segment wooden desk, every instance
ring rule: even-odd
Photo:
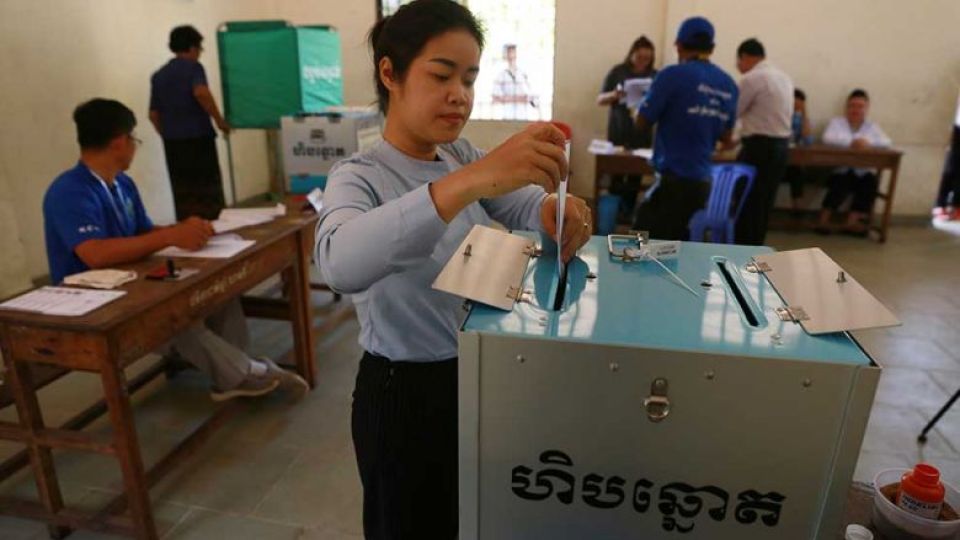
[[[821,145],[790,147],[788,165],[811,167],[856,167],[876,170],[882,186],[883,172],[888,169],[890,173],[886,188],[878,193],[878,198],[884,202],[878,226],[873,224],[873,215],[870,216],[870,229],[878,233],[878,239],[881,243],[886,241],[902,153],[892,149],[870,149],[858,150]],[[652,183],[653,168],[646,159],[627,152],[605,155],[596,155],[594,191],[594,202],[599,198],[599,180],[604,174],[619,175],[642,175],[646,178],[642,187],[649,187]],[[714,161],[719,162],[732,161],[736,158],[726,154],[715,156]],[[597,213],[593,212],[595,221]]]
[[[180,266],[201,269],[198,274],[177,282],[147,281],[141,276],[163,261],[155,257],[124,267],[136,270],[141,277],[123,287],[127,295],[83,317],[59,317],[0,310],[0,348],[7,371],[7,382],[15,399],[19,423],[0,422],[0,438],[24,443],[38,489],[39,502],[8,498],[0,499],[0,513],[48,521],[52,537],[60,537],[77,528],[126,535],[141,539],[157,539],[148,489],[190,454],[237,409],[230,401],[149,470],[144,469],[130,402],[130,392],[143,383],[143,376],[127,383],[124,368],[159,347],[189,325],[214,313],[221,305],[279,272],[289,285],[289,307],[286,313],[293,324],[295,368],[313,388],[315,381],[309,299],[309,265],[317,216],[313,214],[292,214],[272,222],[236,231],[246,238],[258,240],[254,246],[229,259],[180,259]],[[103,441],[77,429],[76,418],[58,428],[45,426],[37,398],[33,368],[42,365],[100,374],[105,399],[84,412],[89,416],[108,412],[113,429],[110,441]],[[87,451],[114,456],[121,467],[125,491],[101,511],[93,513],[65,508],[52,457],[52,448]]]

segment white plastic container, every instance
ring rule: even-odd
[[[911,469],[898,468],[885,470],[877,474],[874,480],[874,504],[872,521],[881,538],[892,540],[918,540],[922,539],[949,540],[960,540],[960,519],[949,521],[936,521],[914,515],[896,506],[881,491],[882,487],[899,482],[901,477]],[[945,482],[945,500],[955,510],[960,509],[960,492]]]

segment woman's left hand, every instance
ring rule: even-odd
[[[564,210],[563,227],[563,234],[561,250],[561,258],[565,263],[574,256],[579,248],[583,246],[589,239],[592,233],[592,212],[584,200],[568,194]],[[559,196],[555,193],[548,196],[544,201],[541,208],[541,222],[545,231],[552,237],[556,238],[556,212]]]

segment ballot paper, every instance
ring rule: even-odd
[[[97,270],[90,270],[64,277],[64,284],[69,285],[82,286],[103,289],[113,289],[121,285],[134,280],[137,278],[137,273],[133,271],[112,269],[101,269]]]
[[[221,210],[217,220],[212,222],[215,233],[219,234],[244,227],[268,222],[278,217],[286,215],[286,209],[285,205],[277,202],[276,206],[270,207],[246,208],[228,208]]]
[[[191,251],[172,246],[156,252],[156,255],[166,257],[217,258],[229,258],[239,253],[245,249],[255,244],[256,240],[247,240],[235,234],[221,234],[212,237],[204,247],[195,251]]]
[[[314,188],[307,196],[306,198],[309,203],[314,209],[318,214],[322,212],[323,207],[323,203],[322,199],[323,195],[323,191],[319,188]]]
[[[569,165],[571,141],[567,140],[565,146],[565,156],[568,166],[568,173],[560,183],[557,194],[558,197],[556,219],[557,266],[557,274],[562,284],[564,280],[566,267],[561,257],[563,224],[569,175]]]
[[[625,80],[623,84],[623,90],[625,94],[623,101],[628,108],[635,110],[639,108],[647,93],[652,83],[652,78],[637,78]]]
[[[32,291],[0,304],[0,309],[5,309],[34,312],[48,315],[69,316],[79,316],[84,315],[106,304],[123,296],[126,291],[108,291],[63,287],[46,286]]]

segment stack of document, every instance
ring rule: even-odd
[[[126,291],[98,291],[86,289],[47,286],[27,293],[1,304],[0,309],[6,309],[26,311],[49,315],[72,316],[80,316],[90,312],[124,295]]]
[[[249,247],[255,244],[256,240],[247,240],[236,234],[221,234],[212,237],[203,248],[195,251],[191,251],[172,246],[156,252],[155,255],[167,257],[217,258],[229,258]]]
[[[221,210],[218,219],[212,222],[214,230],[218,234],[244,227],[268,222],[287,213],[285,205],[280,203],[273,207],[255,208],[228,208]]]
[[[652,83],[652,78],[637,78],[624,81],[623,86],[623,90],[625,94],[623,102],[629,109],[635,110],[639,109]]]
[[[109,269],[102,269],[100,270],[91,270],[71,275],[64,278],[64,284],[89,287],[101,289],[113,289],[121,285],[136,279],[137,273],[132,271]]]

